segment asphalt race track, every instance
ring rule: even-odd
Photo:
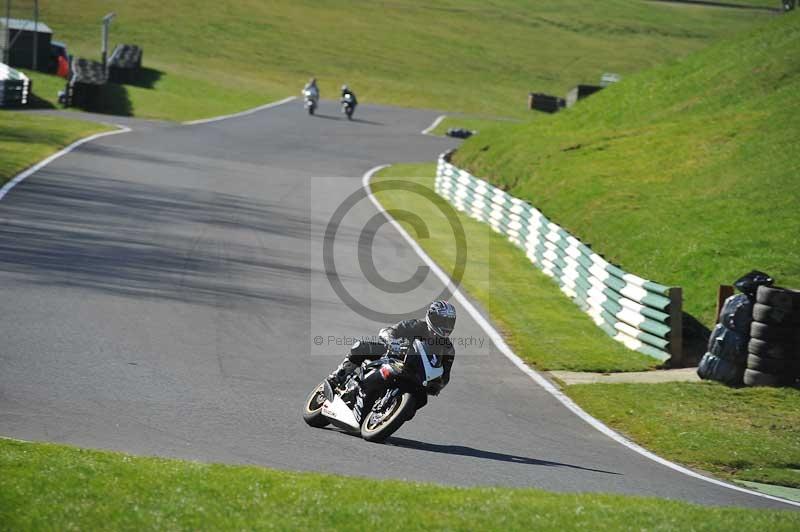
[[[51,163],[13,189],[0,203],[0,435],[187,459],[464,485],[528,486],[558,491],[599,491],[681,499],[698,503],[791,509],[788,505],[718,486],[669,469],[614,442],[569,411],[491,346],[461,349],[450,386],[384,445],[370,444],[334,429],[309,429],[300,418],[305,395],[339,362],[346,350],[327,337],[372,335],[385,323],[345,305],[332,289],[322,250],[331,217],[348,196],[361,189],[361,175],[378,164],[431,160],[455,141],[420,134],[437,113],[367,105],[359,106],[353,122],[344,119],[333,102],[323,102],[316,117],[305,116],[300,100],[245,116],[194,126],[127,121],[134,131],[92,141]],[[363,198],[350,208],[335,234],[335,273],[358,303],[385,312],[411,312],[443,288],[433,275],[420,276],[421,261],[393,228],[375,223],[376,207]],[[405,293],[388,294],[363,276],[358,249],[372,256],[378,273],[394,283],[418,275],[422,285]],[[460,314],[455,336],[480,339],[484,334],[466,313]]]

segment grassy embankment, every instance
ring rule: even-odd
[[[660,384],[598,384],[569,386],[565,391],[589,412],[621,432],[630,435],[639,443],[662,456],[728,479],[753,481],[800,488],[800,389],[753,388],[733,389],[714,383],[664,383]]]
[[[480,136],[465,142],[454,161],[533,204],[612,261],[641,276],[684,288],[685,310],[711,325],[717,285],[730,282],[753,268],[765,270],[785,285],[800,286],[800,179],[800,152],[796,137],[800,114],[800,66],[796,51],[800,46],[797,14],[776,17],[765,28],[750,35],[632,77],[589,98],[568,111],[526,124],[484,128]]]
[[[568,386],[566,392],[590,413],[649,449],[672,460],[733,480],[750,480],[800,488],[800,390],[752,388],[738,390],[708,383],[666,383],[662,384],[600,384]],[[468,260],[461,286],[488,311],[516,353],[531,365],[540,369],[564,369],[588,371],[617,371],[645,369],[654,365],[653,359],[626,349],[606,336],[572,303],[565,297],[551,280],[532,266],[523,254],[486,226],[459,213],[467,238]],[[425,219],[430,236],[419,243],[433,259],[447,270],[453,267],[455,256],[450,225],[438,207],[426,206],[417,195],[399,191],[380,191],[380,183],[397,179],[410,180],[432,189],[433,164],[397,165],[384,171],[373,181],[377,196],[386,209],[413,209]]]
[[[181,121],[235,112],[296,93],[309,75],[319,76],[324,97],[333,96],[342,82],[351,83],[364,102],[377,102],[489,114],[523,114],[525,96],[530,89],[561,92],[577,82],[594,80],[606,69],[628,74],[673,57],[683,55],[759,22],[764,17],[735,12],[657,6],[637,0],[614,0],[598,5],[590,3],[577,12],[560,1],[548,0],[529,7],[505,0],[487,8],[483,2],[446,1],[433,6],[420,0],[394,4],[363,4],[352,10],[340,2],[258,2],[254,0],[224,4],[209,0],[164,2],[148,0],[138,2],[87,0],[66,2],[40,1],[40,18],[54,29],[54,38],[66,42],[73,55],[99,60],[99,21],[110,10],[118,15],[111,24],[110,43],[135,43],[144,47],[144,70],[136,85],[111,85],[99,111]],[[67,141],[45,137],[67,130],[88,131],[85,125],[56,125],[56,119],[1,114],[0,123],[6,139],[38,137],[33,145],[0,154],[0,163],[12,171],[32,164]],[[56,92],[64,87],[63,79],[29,71],[35,92],[46,104],[55,105]],[[12,15],[27,19],[31,14],[16,4]]]
[[[141,1],[133,3],[120,0],[83,0],[68,3],[49,0],[41,2],[42,19],[54,29],[56,39],[66,41],[72,54],[99,60],[99,21],[109,10],[118,14],[111,25],[111,43],[136,43],[144,48],[145,79],[141,87],[125,86],[119,106],[138,116],[183,120],[229,113],[297,93],[310,74],[319,77],[323,96],[332,97],[344,81],[354,87],[363,102],[375,102],[495,115],[522,115],[529,90],[562,93],[576,83],[596,81],[605,70],[626,75],[701,48],[769,18],[770,14],[658,4],[636,0],[613,0],[583,3],[580,9],[558,0],[546,0],[526,5],[510,0],[501,0],[489,6],[479,0],[448,0],[435,3],[413,0],[396,3],[360,3],[357,8],[329,0],[310,2],[280,1],[267,3],[251,0],[223,4],[209,0]],[[34,88],[45,98],[52,99],[61,82],[34,75]]]
[[[136,43],[144,47],[144,70],[137,85],[112,85],[100,111],[174,120],[185,120],[230,113],[295,93],[310,74],[320,77],[323,94],[331,96],[343,80],[357,88],[362,100],[487,113],[520,113],[529,86],[561,91],[577,81],[596,78],[605,69],[626,74],[695,49],[754,24],[753,18],[740,13],[715,13],[646,4],[637,0],[614,0],[601,8],[589,5],[578,13],[555,0],[524,8],[508,0],[488,9],[479,2],[444,2],[434,7],[417,0],[398,5],[361,5],[343,18],[341,2],[238,2],[223,6],[213,1],[137,2],[86,0],[68,3],[49,0],[40,3],[41,19],[54,29],[54,38],[66,42],[74,55],[98,59],[99,20],[110,10],[118,14],[111,26],[111,43]],[[43,116],[23,119],[5,112],[0,117],[5,143],[17,138],[38,138],[32,145],[0,153],[7,175],[40,159],[69,140],[59,137],[66,130],[90,132],[83,124],[68,125]],[[36,95],[53,105],[63,79],[29,71]],[[14,6],[13,16],[29,17],[21,6]],[[537,61],[530,61],[530,49],[539,50]]]
[[[0,439],[0,528],[15,530],[48,529],[112,530],[177,529],[381,530],[564,530],[581,528],[611,530],[645,529],[650,530],[796,530],[800,525],[800,513],[788,511],[759,511],[730,508],[708,508],[665,500],[597,494],[554,494],[532,489],[475,488],[468,489],[393,481],[381,481],[316,474],[282,472],[256,467],[213,465],[78,449],[61,445],[29,443]]]
[[[544,371],[558,369],[581,371],[624,371],[643,370],[654,367],[659,361],[645,355],[631,351],[611,340],[575,305],[567,299],[550,278],[533,267],[525,255],[483,224],[458,213],[467,237],[466,248],[468,253],[462,285],[470,295],[481,303],[496,324],[509,333],[505,339],[525,361]],[[418,199],[415,194],[396,190],[380,190],[380,182],[393,179],[411,180],[430,189],[430,195],[436,197],[433,188],[434,163],[396,165],[382,171],[374,181],[377,197],[387,209],[411,209],[421,213],[429,230],[429,238],[419,241],[428,254],[448,271],[452,271],[457,250],[453,243],[453,232],[441,208]]]
[[[532,199],[544,212],[635,273],[687,287],[687,307],[708,320],[708,308],[714,302],[712,284],[728,281],[752,267],[762,268],[791,285],[798,285],[798,240],[800,236],[798,162],[791,126],[800,122],[800,105],[792,96],[800,87],[800,68],[789,52],[800,43],[790,15],[751,35],[635,77],[584,102],[573,111],[531,124],[484,130],[458,152],[459,163],[510,188],[513,194]],[[654,385],[588,385],[567,388],[567,392],[594,415],[658,453],[675,460],[731,478],[800,487],[800,390],[737,390],[715,385],[685,383]],[[484,225],[461,216],[469,240],[490,242],[488,246],[471,246],[464,288],[487,309],[519,355],[539,369],[626,370],[647,365],[647,357],[625,350],[606,337],[519,251]],[[452,233],[437,208],[395,191],[378,194],[385,207],[415,210],[427,221],[431,236],[419,243],[446,269],[453,263]],[[375,181],[404,176],[432,188],[433,164],[396,166]]]
[[[15,175],[36,162],[74,141],[91,134],[112,129],[111,127],[89,122],[15,112],[0,112],[0,186]]]

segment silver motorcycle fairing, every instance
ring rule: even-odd
[[[358,430],[360,425],[353,412],[331,386],[329,382],[325,380],[324,385],[324,392],[325,400],[322,406],[321,411],[322,415],[330,419],[336,425],[343,425],[348,428]]]
[[[322,407],[322,414],[331,419],[345,424],[349,427],[356,430],[360,429],[360,425],[352,411],[338,395],[335,395],[332,401],[326,399]]]
[[[443,376],[444,370],[442,363],[435,355],[429,355],[423,343],[419,339],[415,339],[413,344],[420,356],[425,373],[425,378],[422,384],[425,386],[431,381]]]

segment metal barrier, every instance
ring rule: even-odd
[[[471,217],[490,225],[493,230],[508,237],[511,242],[523,250],[532,263],[557,282],[563,292],[571,298],[608,334],[629,348],[677,366],[682,365],[682,293],[680,287],[670,287],[633,275],[610,263],[529,204],[452,165],[447,152],[439,157],[435,185],[436,192]]]

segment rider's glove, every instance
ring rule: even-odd
[[[388,347],[389,353],[395,356],[400,356],[410,343],[405,339],[393,339],[389,342]]]

